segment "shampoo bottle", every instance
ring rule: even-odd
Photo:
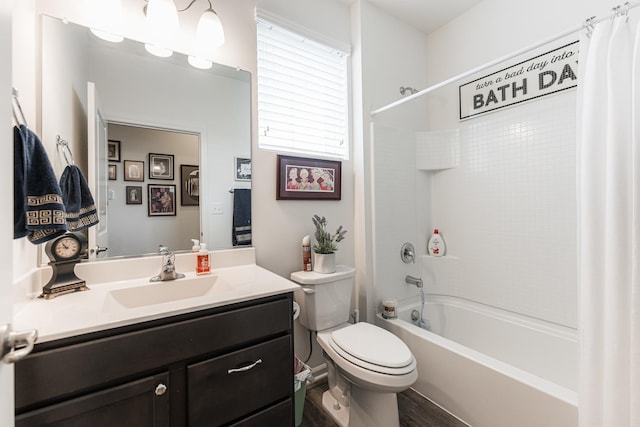
[[[439,233],[439,229],[434,229],[433,235],[430,238],[428,242],[428,251],[429,255],[437,257],[445,255],[445,245],[444,241]]]
[[[311,255],[310,236],[309,237],[308,235],[303,238],[302,242],[303,262],[303,270],[306,271],[312,271],[311,259]]]
[[[196,274],[199,275],[209,274],[211,271],[209,253],[206,247],[206,243],[200,243],[200,249],[198,253],[197,258]]]

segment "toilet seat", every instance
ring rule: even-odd
[[[416,362],[411,352],[404,342],[388,331],[365,322],[355,324],[337,329],[330,333],[330,340],[329,344],[335,352],[348,361],[364,369],[388,375],[406,375],[416,369]]]

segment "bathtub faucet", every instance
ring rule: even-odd
[[[414,285],[418,287],[419,288],[423,288],[423,282],[421,278],[417,278],[413,276],[409,275],[407,275],[405,279],[405,282],[408,284]]]

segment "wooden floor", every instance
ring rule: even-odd
[[[398,394],[398,402],[400,422],[400,427],[468,427],[466,424],[457,419],[417,393],[410,389],[406,391]],[[335,427],[339,426],[324,411],[322,407],[322,393],[328,389],[325,381],[324,383],[307,390],[302,422],[300,427]]]

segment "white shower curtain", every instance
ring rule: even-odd
[[[580,45],[578,104],[578,201],[579,328],[580,332],[579,361],[579,427],[640,427],[640,32],[636,21],[623,16],[597,24],[591,37],[583,36]]]

